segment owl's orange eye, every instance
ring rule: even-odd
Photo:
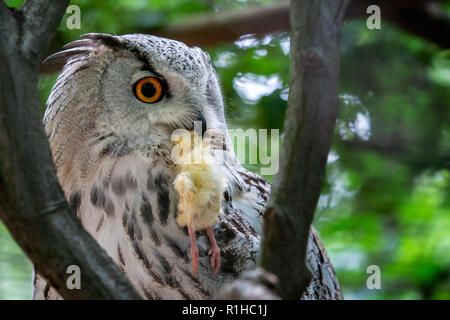
[[[163,98],[165,89],[163,81],[157,78],[151,77],[147,77],[141,79],[134,84],[134,92],[137,98],[141,101],[147,103],[155,103],[159,101]]]

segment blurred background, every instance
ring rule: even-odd
[[[313,224],[318,231],[330,256],[346,299],[450,299],[450,50],[443,50],[448,47],[449,30],[434,30],[432,37],[413,31],[427,24],[419,20],[410,22],[409,29],[394,19],[384,19],[381,9],[382,30],[369,30],[366,26],[366,16],[353,16],[343,27],[340,93],[340,113],[328,162],[327,173]],[[68,30],[64,17],[49,53],[59,50],[63,44],[76,39],[82,34],[90,32],[105,32],[115,34],[142,32],[181,37],[191,44],[196,43],[208,52],[220,77],[225,98],[229,127],[282,130],[288,95],[290,51],[286,2],[245,0],[234,1],[228,0],[129,0],[111,1],[73,0],[81,8],[81,30]],[[30,299],[32,264],[15,243],[4,226],[0,222],[0,299]],[[239,28],[239,14],[252,13],[262,29],[246,35],[245,27],[232,34],[213,28],[203,36],[198,30],[208,31],[208,23],[222,26],[232,23]],[[41,95],[42,109],[59,72],[57,68],[42,69],[39,87]],[[378,265],[381,269],[381,290],[369,290],[366,285],[368,265]],[[450,15],[450,1],[439,1],[439,14],[448,20]],[[6,0],[7,5],[18,7],[23,1]],[[249,165],[249,169],[259,173],[258,165]],[[265,19],[272,13],[276,19]]]

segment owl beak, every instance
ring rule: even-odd
[[[205,132],[206,132],[207,127],[207,123],[205,118],[204,115],[203,111],[200,110],[198,114],[198,118],[194,121],[201,121],[202,124],[201,129],[202,133],[202,137],[203,137]]]
[[[192,130],[196,132],[199,135],[201,130],[201,136],[203,137],[206,131],[207,127],[207,123],[202,110],[198,110],[193,118],[190,126],[189,127],[187,122],[184,128],[185,129],[190,131]]]

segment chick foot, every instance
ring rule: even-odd
[[[206,230],[207,235],[210,241],[211,248],[210,249],[208,253],[211,256],[210,261],[212,270],[213,268],[214,275],[218,275],[217,274],[220,268],[221,263],[220,260],[220,250],[217,244],[214,236],[214,232],[212,227],[208,227]]]

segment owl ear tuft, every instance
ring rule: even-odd
[[[46,58],[43,62],[43,63],[47,64],[51,64],[60,62],[64,62],[71,58],[71,57],[82,54],[86,54],[90,52],[92,48],[86,47],[76,47],[70,49],[61,51],[53,54]]]
[[[63,46],[64,49],[78,48],[83,47],[91,47],[95,45],[95,44],[92,40],[88,39],[83,39],[79,40],[76,40],[68,43]]]
[[[114,50],[123,45],[118,38],[109,34],[101,33],[89,33],[81,36],[84,39],[73,41],[63,46],[64,50],[51,55],[42,62],[46,64],[51,64],[55,63],[64,62],[77,55],[87,54],[95,50],[100,44],[113,50]]]
[[[99,42],[106,46],[112,48],[110,49],[115,49],[123,46],[120,40],[116,37],[112,35],[104,33],[88,33],[86,34],[81,35],[81,38],[85,39],[89,39],[95,42]]]

